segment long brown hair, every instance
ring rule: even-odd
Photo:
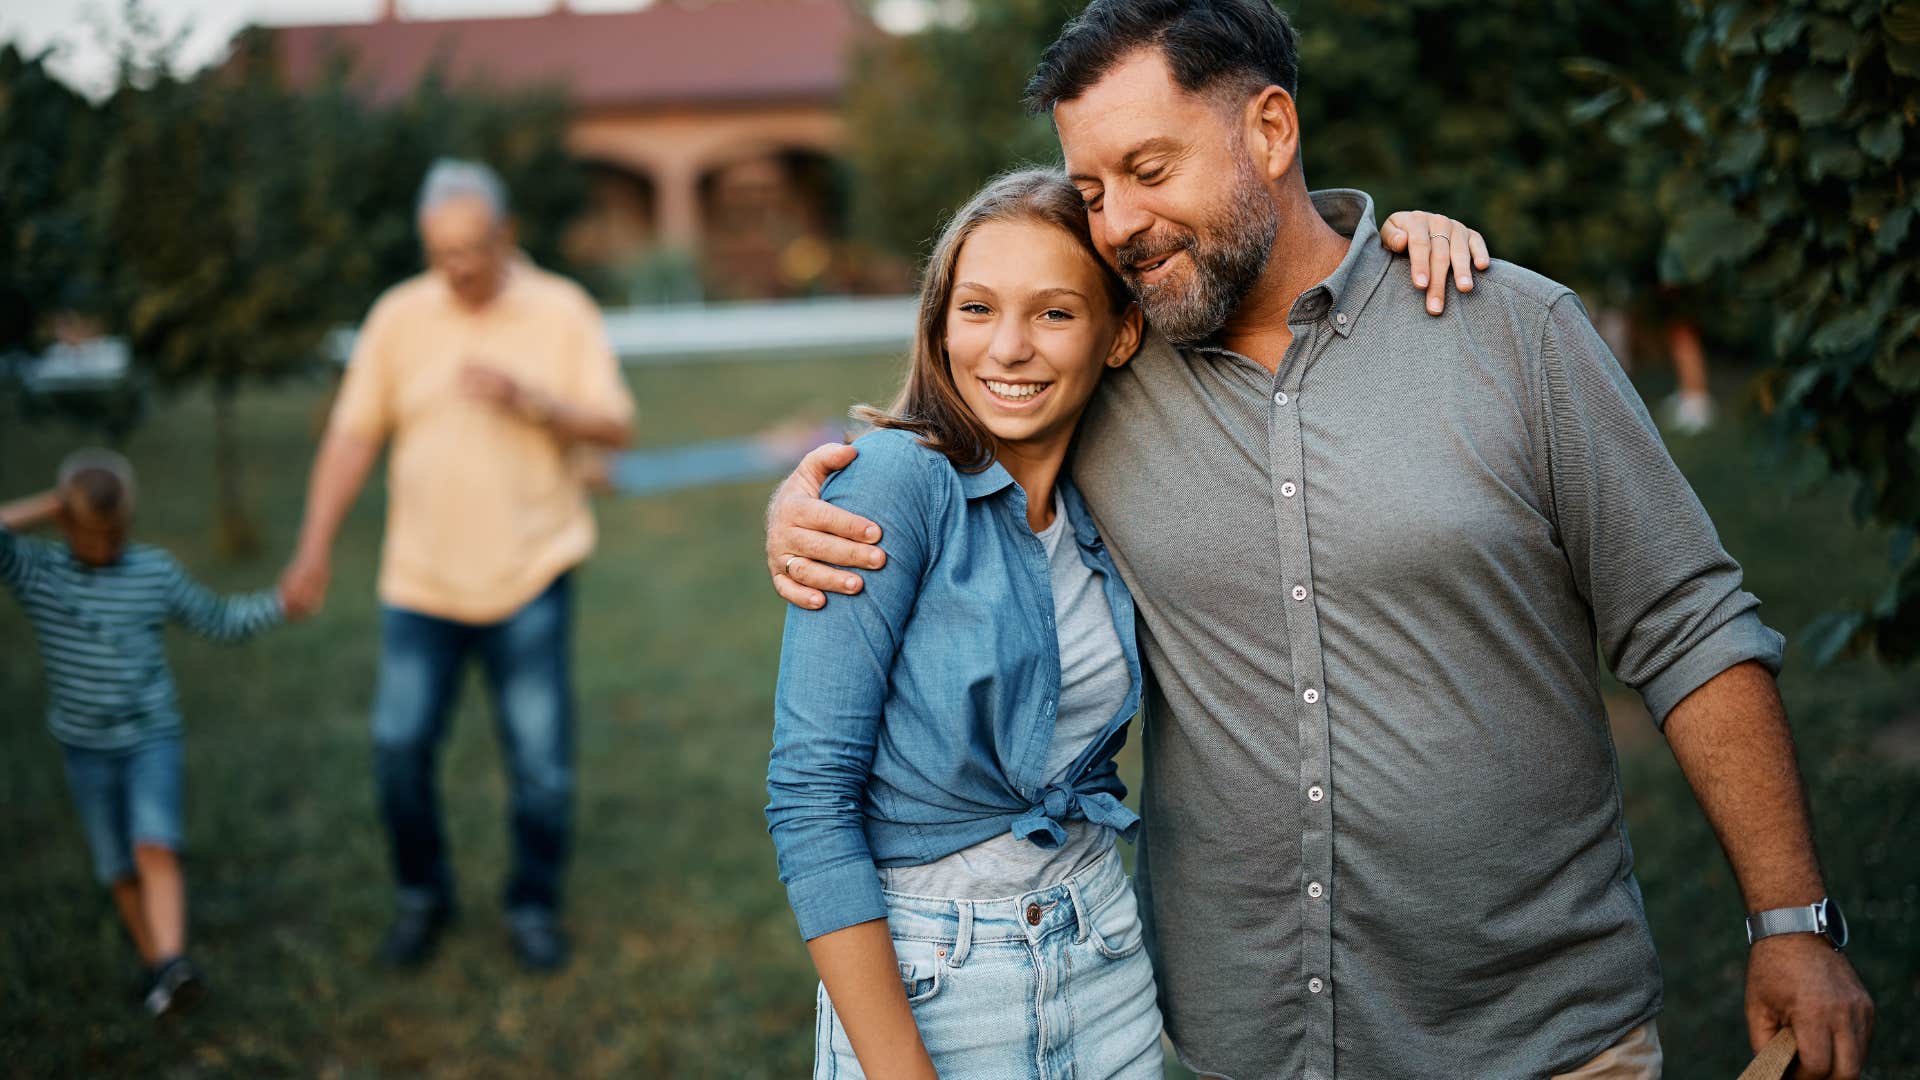
[[[981,225],[997,221],[1026,220],[1056,226],[1072,236],[1099,269],[1113,311],[1120,312],[1132,301],[1128,290],[1100,256],[1091,239],[1085,205],[1080,193],[1057,170],[1028,168],[1003,173],[984,186],[946,224],[923,271],[916,335],[905,385],[895,401],[885,409],[863,404],[852,411],[855,419],[878,427],[900,429],[916,434],[922,444],[947,456],[963,472],[983,471],[995,458],[992,435],[966,404],[954,382],[945,345],[945,323],[954,285],[954,272],[962,245]]]

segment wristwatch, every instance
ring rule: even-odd
[[[1746,923],[1749,946],[1764,938],[1787,933],[1815,933],[1825,936],[1836,951],[1843,949],[1849,940],[1848,925],[1839,904],[1829,898],[1823,898],[1816,903],[1804,906],[1766,910],[1747,916]]]

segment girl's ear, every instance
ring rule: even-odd
[[[1137,351],[1143,336],[1143,313],[1138,303],[1129,303],[1121,316],[1113,345],[1105,362],[1108,368],[1120,368],[1131,360]]]

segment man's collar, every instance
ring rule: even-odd
[[[1382,246],[1374,219],[1374,202],[1367,193],[1354,189],[1329,189],[1312,193],[1313,206],[1327,224],[1349,240],[1349,249],[1333,273],[1297,298],[1289,322],[1321,318],[1332,312],[1332,329],[1342,337],[1351,336],[1366,305],[1392,263],[1392,255]]]
[[[1340,264],[1328,276],[1302,293],[1295,301],[1289,313],[1289,323],[1311,322],[1326,318],[1340,337],[1351,336],[1367,303],[1391,265],[1393,257],[1380,243],[1371,196],[1357,189],[1328,189],[1310,193],[1314,208],[1328,226],[1349,239],[1349,247]],[[1232,355],[1215,340],[1194,346],[1192,351],[1214,355]],[[1276,252],[1274,257],[1286,257],[1284,252]]]

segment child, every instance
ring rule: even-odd
[[[182,770],[181,727],[172,677],[163,652],[161,628],[171,618],[214,640],[237,641],[281,622],[286,611],[273,591],[221,599],[190,578],[168,552],[127,541],[135,500],[134,473],[123,456],[102,450],[84,450],[63,461],[54,491],[0,507],[0,579],[19,600],[36,631],[48,683],[48,727],[61,745],[73,798],[88,837],[97,876],[109,887],[123,921],[152,976],[144,1005],[156,1018],[186,1008],[204,992],[197,972],[185,955],[185,896],[180,864]],[[58,526],[65,544],[26,540],[14,531],[50,520]]]

